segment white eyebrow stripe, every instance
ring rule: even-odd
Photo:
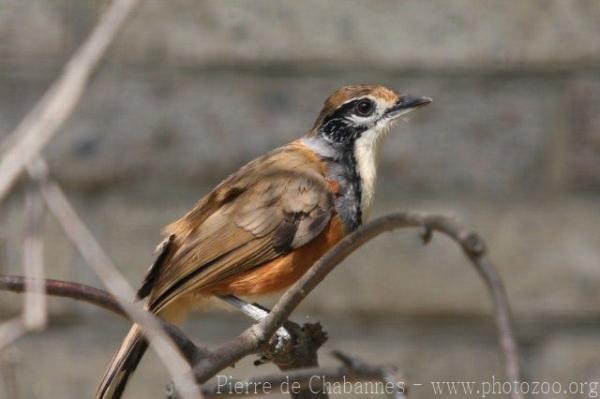
[[[377,104],[378,104],[378,102],[376,98],[371,95],[362,95],[364,96],[350,98],[350,99],[341,104],[342,105],[348,104],[349,103],[353,101],[359,100],[367,98],[373,101]]]

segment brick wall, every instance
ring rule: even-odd
[[[525,353],[526,373],[539,378],[600,379],[600,360],[573,348],[579,336],[592,348],[600,345],[597,314],[600,307],[600,74],[600,2],[581,0],[519,1],[372,1],[318,2],[148,0],[123,34],[96,77],[77,112],[46,152],[54,173],[75,200],[78,208],[132,282],[140,281],[161,226],[181,214],[216,182],[251,158],[302,134],[313,122],[326,95],[340,85],[361,82],[383,83],[399,90],[434,97],[433,105],[416,113],[389,136],[384,149],[375,213],[412,209],[449,213],[482,232],[490,244],[491,254],[507,284]],[[327,324],[332,314],[348,323],[370,323],[384,329],[388,319],[402,317],[410,330],[432,335],[427,341],[441,352],[422,351],[424,343],[393,328],[382,342],[402,341],[401,366],[409,371],[414,358],[417,378],[439,375],[484,377],[488,371],[456,366],[480,357],[497,369],[487,294],[456,248],[440,237],[430,248],[422,248],[414,234],[404,233],[382,237],[344,263],[302,308]],[[72,0],[0,0],[0,135],[9,132],[46,87],[95,22],[105,2]],[[97,283],[51,221],[49,225],[48,272],[52,276]],[[8,238],[4,270],[17,270],[21,199],[16,196],[4,208],[2,225]],[[52,302],[55,317],[61,320],[98,314],[93,310],[58,300]],[[345,338],[367,353],[386,353],[358,332]],[[1,294],[0,310],[7,313],[18,306],[15,297]],[[546,363],[567,363],[569,372],[554,369]],[[439,360],[439,374],[426,365]],[[478,341],[477,346],[462,342],[465,336]]]

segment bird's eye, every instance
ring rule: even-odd
[[[363,99],[356,104],[355,109],[355,113],[360,116],[366,117],[372,114],[375,108],[374,103],[370,100],[366,99]]]

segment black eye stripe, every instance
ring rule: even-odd
[[[355,140],[360,137],[363,132],[370,127],[366,124],[356,124],[350,117],[354,115],[365,116],[357,112],[357,108],[358,104],[364,101],[370,101],[374,109],[375,108],[372,100],[363,97],[358,99],[353,100],[346,103],[341,106],[323,120],[320,130],[325,137],[331,142],[346,146],[352,145]]]
[[[336,110],[324,120],[324,124],[325,122],[326,124],[329,119],[339,119],[352,114],[352,112],[356,105],[360,100],[354,100],[344,104]]]
[[[331,114],[324,119],[323,124],[327,123],[331,119],[338,119],[349,116],[355,113],[356,107],[358,103],[365,101],[369,101],[372,105],[375,110],[375,104],[370,99],[366,98],[359,98],[361,99],[356,99],[346,103],[341,106],[337,109]]]

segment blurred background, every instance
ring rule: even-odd
[[[374,216],[407,209],[451,214],[487,238],[491,256],[505,282],[514,314],[525,378],[538,381],[600,382],[600,2],[589,0],[502,1],[448,0],[300,2],[250,1],[147,0],[118,39],[70,121],[46,150],[53,176],[61,183],[83,217],[132,284],[138,286],[150,261],[163,225],[178,217],[220,180],[252,158],[303,134],[313,123],[326,96],[343,84],[376,83],[434,99],[434,104],[413,114],[390,134],[383,149]],[[320,353],[323,365],[335,364],[327,352],[337,349],[361,356],[365,361],[397,363],[409,382],[425,384],[412,390],[413,398],[433,398],[430,381],[487,381],[503,377],[488,293],[457,247],[440,235],[426,248],[413,230],[383,235],[339,266],[293,315],[296,321],[321,321],[331,338]],[[106,3],[88,0],[0,0],[0,134],[7,135],[37,100],[95,24]],[[10,355],[21,398],[88,398],[129,326],[122,320],[90,306],[62,299],[51,299],[51,328],[20,340]],[[46,271],[50,277],[100,285],[50,217],[47,224]],[[2,204],[0,273],[20,273],[19,251],[22,234],[22,192]],[[214,345],[237,334],[250,323],[237,313],[220,310],[196,316],[185,327],[195,339]],[[146,356],[125,397],[162,399],[167,376],[156,356]],[[19,312],[22,297],[0,292],[0,314],[4,319]],[[239,377],[273,372],[272,365],[255,369],[248,359],[230,372]],[[539,397],[588,397],[558,394]]]

